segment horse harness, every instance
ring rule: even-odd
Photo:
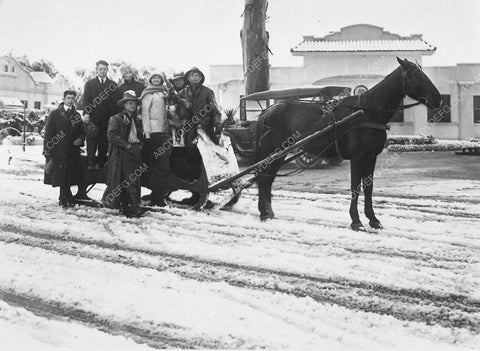
[[[365,120],[361,120],[363,116],[359,118],[358,124],[349,129],[340,135],[339,136],[337,128],[333,128],[335,150],[336,150],[337,157],[342,157],[339,145],[339,139],[352,130],[365,128],[385,131],[390,130],[391,126],[381,123]],[[358,102],[357,106],[353,105],[340,105],[343,107],[351,108],[357,110],[380,112],[393,112],[407,109],[428,102],[428,98],[421,97],[414,103],[399,106],[392,109],[375,109],[362,106],[361,95],[358,95]],[[264,138],[272,131],[272,127],[265,123],[265,117],[261,115],[258,121],[257,131],[264,132],[259,136],[257,148],[259,148]],[[402,86],[403,94],[406,95],[406,89],[407,85],[411,90],[414,90],[405,70],[402,70]],[[330,119],[330,125],[334,126],[338,122],[333,111],[335,109],[330,109],[325,113]],[[321,151],[317,157],[317,159],[332,145],[330,144]],[[310,167],[308,166],[301,168],[300,172]]]

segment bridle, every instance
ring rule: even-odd
[[[343,104],[338,106],[350,108],[357,110],[369,111],[376,112],[395,112],[400,110],[404,110],[422,104],[427,104],[429,100],[425,97],[421,97],[414,103],[399,106],[395,108],[391,109],[376,109],[362,106],[361,95],[358,95],[358,105],[345,105]],[[372,121],[365,120],[361,121],[359,118],[358,124],[353,128],[368,128],[381,130],[385,131],[390,129],[390,126],[385,124]],[[404,96],[407,96],[407,86],[413,93],[415,90],[411,83],[411,82],[406,71],[402,65],[402,92]],[[338,134],[336,129],[334,129],[335,146],[337,150],[337,154],[339,154],[338,143]],[[332,109],[329,113],[332,125],[335,125],[337,121],[334,114]],[[418,63],[416,69],[421,69]]]
[[[395,112],[401,110],[403,110],[423,104],[425,105],[428,103],[428,99],[425,97],[419,97],[416,102],[399,106],[391,109],[378,109],[362,106],[361,95],[358,95],[358,105],[347,105],[343,104],[337,106],[352,108],[352,109],[368,111],[379,112]],[[415,90],[411,83],[406,70],[402,66],[402,92],[404,96],[408,96],[407,93],[407,86],[413,93]],[[420,69],[418,65],[415,69]]]
[[[407,96],[407,92],[406,88],[407,86],[409,87],[411,91],[415,91],[415,88],[412,86],[406,70],[402,67],[402,77],[403,93],[406,97]],[[422,104],[427,105],[428,101],[428,99],[427,98],[422,96],[422,97],[417,98],[419,99],[414,103],[401,106],[403,110],[404,109],[408,108]],[[416,69],[420,69],[419,65],[418,67],[417,65]]]

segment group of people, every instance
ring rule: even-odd
[[[118,85],[108,77],[108,63],[102,59],[96,63],[96,77],[86,82],[84,90],[83,105],[83,117],[75,108],[76,92],[71,90],[64,91],[63,101],[50,115],[46,123],[43,154],[46,158],[45,173],[45,183],[60,187],[59,205],[63,207],[73,207],[76,199],[88,199],[83,172],[84,167],[92,171],[100,169],[106,165],[108,169],[107,186],[102,201],[106,207],[122,209],[127,216],[140,216],[143,212],[140,206],[140,177],[131,177],[142,164],[143,149],[148,148],[147,152],[154,152],[155,145],[161,145],[172,136],[165,99],[172,95],[178,96],[191,111],[194,128],[189,131],[189,144],[194,138],[198,128],[212,129],[217,136],[221,130],[221,116],[212,90],[203,85],[206,76],[196,66],[185,73],[181,72],[175,73],[168,81],[164,72],[155,72],[150,75],[147,84],[137,81],[132,67],[124,65],[121,69],[123,83]],[[87,164],[82,165],[81,148],[86,142]],[[74,197],[69,189],[73,185],[78,185],[78,192]],[[165,158],[162,162],[169,162]]]

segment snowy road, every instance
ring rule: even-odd
[[[94,345],[100,349],[131,350],[166,347],[194,348],[242,348],[365,349],[372,350],[426,348],[440,350],[478,349],[480,345],[480,255],[479,223],[480,181],[441,179],[412,187],[412,183],[375,197],[376,210],[386,229],[355,233],[349,229],[348,207],[349,197],[347,193],[299,192],[287,187],[275,191],[274,206],[278,218],[263,224],[258,219],[254,189],[246,193],[232,211],[191,212],[174,208],[149,214],[142,219],[127,219],[110,210],[79,207],[63,211],[56,204],[57,190],[43,185],[40,150],[23,155],[16,150],[10,166],[6,162],[6,148],[0,146],[0,218],[0,315],[0,336],[12,341],[9,350],[44,349],[80,349]],[[99,198],[103,187],[93,189],[92,197]],[[15,345],[14,333],[22,333],[22,342]]]

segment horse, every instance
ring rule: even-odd
[[[396,110],[422,104],[431,109],[440,107],[441,103],[440,93],[431,81],[423,72],[420,66],[405,59],[396,58],[400,66],[388,75],[380,82],[362,95],[345,97],[327,104],[287,101],[276,104],[262,112],[258,119],[256,161],[259,162],[275,152],[292,136],[299,135],[303,138],[339,121],[356,111],[363,109],[364,113],[357,121],[348,121],[322,137],[318,137],[303,147],[303,150],[309,153],[331,157],[339,156],[350,161],[351,175],[351,202],[349,211],[351,219],[351,228],[356,231],[365,229],[359,217],[357,205],[360,186],[362,182],[365,199],[365,213],[371,227],[377,229],[383,229],[381,222],[375,215],[372,202],[373,184],[373,176],[377,157],[385,146],[387,125]],[[285,158],[285,155],[262,168],[257,177],[258,193],[258,208],[260,212],[260,219],[263,221],[274,217],[272,206],[272,184]],[[399,106],[406,95],[413,99],[417,103]]]

